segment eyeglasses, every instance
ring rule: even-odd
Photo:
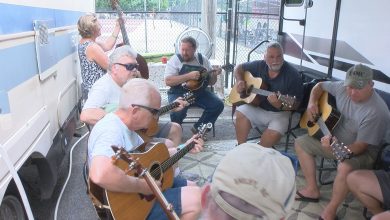
[[[158,116],[159,114],[159,109],[152,108],[147,106],[137,104],[133,104],[130,106],[134,107],[138,107],[143,108],[147,110],[154,116]]]
[[[123,66],[127,69],[125,70],[132,71],[137,71],[139,66],[139,64],[135,63],[124,64],[120,63],[114,63],[122,66]]]

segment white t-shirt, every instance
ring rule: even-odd
[[[111,74],[106,74],[103,76],[94,83],[90,91],[89,90],[88,98],[84,104],[83,109],[96,108],[100,108],[104,109],[108,112],[110,112],[117,107],[120,98],[121,88],[112,78]]]

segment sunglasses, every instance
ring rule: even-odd
[[[123,66],[127,69],[125,70],[132,71],[137,71],[139,66],[139,64],[135,63],[124,64],[120,63],[114,63],[122,66]]]
[[[158,116],[159,114],[159,109],[152,108],[147,106],[137,104],[133,104],[130,106],[135,107],[139,107],[147,110],[154,116]]]

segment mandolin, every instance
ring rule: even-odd
[[[131,46],[130,45],[130,44],[128,36],[126,31],[125,24],[123,16],[123,11],[120,6],[118,2],[118,0],[111,0],[111,4],[113,9],[116,10],[119,18],[119,23],[122,36],[123,40],[123,44]],[[144,57],[138,53],[137,54],[136,60],[139,65],[138,69],[140,72],[142,78],[147,79],[149,78],[149,71],[147,63]]]
[[[210,74],[217,71],[217,69],[214,69],[207,71],[204,67],[203,71],[200,71],[200,76],[198,80],[189,80],[181,84],[186,89],[190,91],[195,91],[203,87],[204,86],[204,82],[205,84],[211,76]],[[228,65],[223,65],[221,68],[226,71],[232,71],[234,67],[234,65],[230,64],[226,64]]]

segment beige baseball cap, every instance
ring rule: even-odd
[[[350,86],[357,89],[361,89],[369,83],[373,78],[373,70],[367,66],[366,66],[362,64],[357,64],[352,67],[347,71],[346,76],[344,83],[345,86]]]
[[[295,173],[290,159],[279,152],[271,148],[266,148],[254,143],[244,143],[229,151],[216,168],[211,185],[211,192],[212,196],[221,209],[234,218],[242,220],[251,219],[257,219],[258,216],[246,213],[229,204],[220,194],[221,191],[228,193],[245,201],[253,206],[264,214],[260,219],[279,219],[285,217],[290,209],[291,210],[294,201],[296,189],[295,180]]]

